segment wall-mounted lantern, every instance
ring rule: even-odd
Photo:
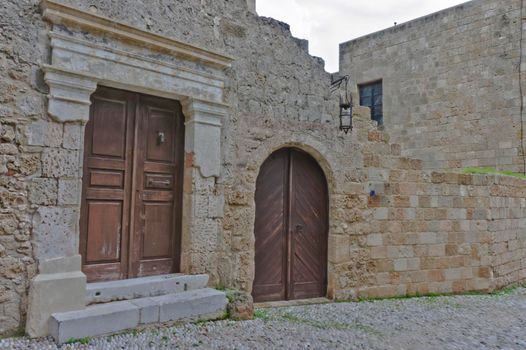
[[[339,114],[340,124],[339,128],[347,134],[351,130],[353,129],[352,119],[353,111],[352,112],[353,107],[352,96],[349,90],[349,82],[351,76],[347,75],[343,77],[336,80],[331,83],[331,94],[339,90],[340,96],[340,101],[339,106],[340,110]]]

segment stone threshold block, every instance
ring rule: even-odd
[[[135,299],[139,298],[152,297],[189,291],[206,288],[209,278],[207,274],[197,275],[169,274],[167,275],[153,276],[123,280],[91,283],[87,283],[86,296],[86,305],[115,301]]]
[[[77,339],[111,334],[135,328],[141,325],[173,321],[208,320],[217,319],[225,315],[227,304],[226,293],[209,288],[204,288],[196,290],[154,297],[149,297],[123,301],[118,301],[102,304],[92,305],[83,310],[52,314],[49,325],[50,333],[59,345],[71,339]]]

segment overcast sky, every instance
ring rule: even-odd
[[[272,17],[290,24],[293,35],[300,38],[309,39],[311,54],[325,59],[327,72],[338,72],[338,44],[348,40],[392,26],[395,22],[400,23],[450,7],[467,1],[464,0],[329,0],[256,0],[257,11],[260,16]]]

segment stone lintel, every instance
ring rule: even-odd
[[[175,55],[210,66],[222,68],[227,68],[231,66],[232,58],[228,56],[203,49],[194,46],[165,36],[142,30],[120,22],[98,15],[94,14],[71,7],[52,0],[41,0],[41,6],[44,18],[54,24],[59,24],[77,27],[93,32],[104,33],[109,36],[116,37],[122,40],[135,43],[148,48],[164,51],[168,51]]]
[[[90,98],[91,94],[97,89],[97,81],[91,77],[64,70],[44,64],[43,69],[45,73],[44,78],[50,89],[48,112],[56,121],[64,123],[69,122],[79,122],[83,124],[87,123],[89,119],[89,112],[91,103]]]
[[[219,177],[221,165],[221,135],[222,119],[228,114],[228,106],[224,104],[188,98],[182,101],[183,109],[186,119],[186,128],[185,151],[194,154],[194,165],[199,168],[202,176],[206,178],[211,177]]]

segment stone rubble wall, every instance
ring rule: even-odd
[[[344,43],[340,45],[340,74],[350,74],[355,85],[383,79],[384,120],[385,129],[389,131],[394,142],[402,145],[403,155],[424,160],[424,167],[431,169],[456,169],[471,166],[487,166],[505,170],[524,171],[524,163],[521,150],[520,72],[522,25],[520,9],[522,0],[476,0]]]

